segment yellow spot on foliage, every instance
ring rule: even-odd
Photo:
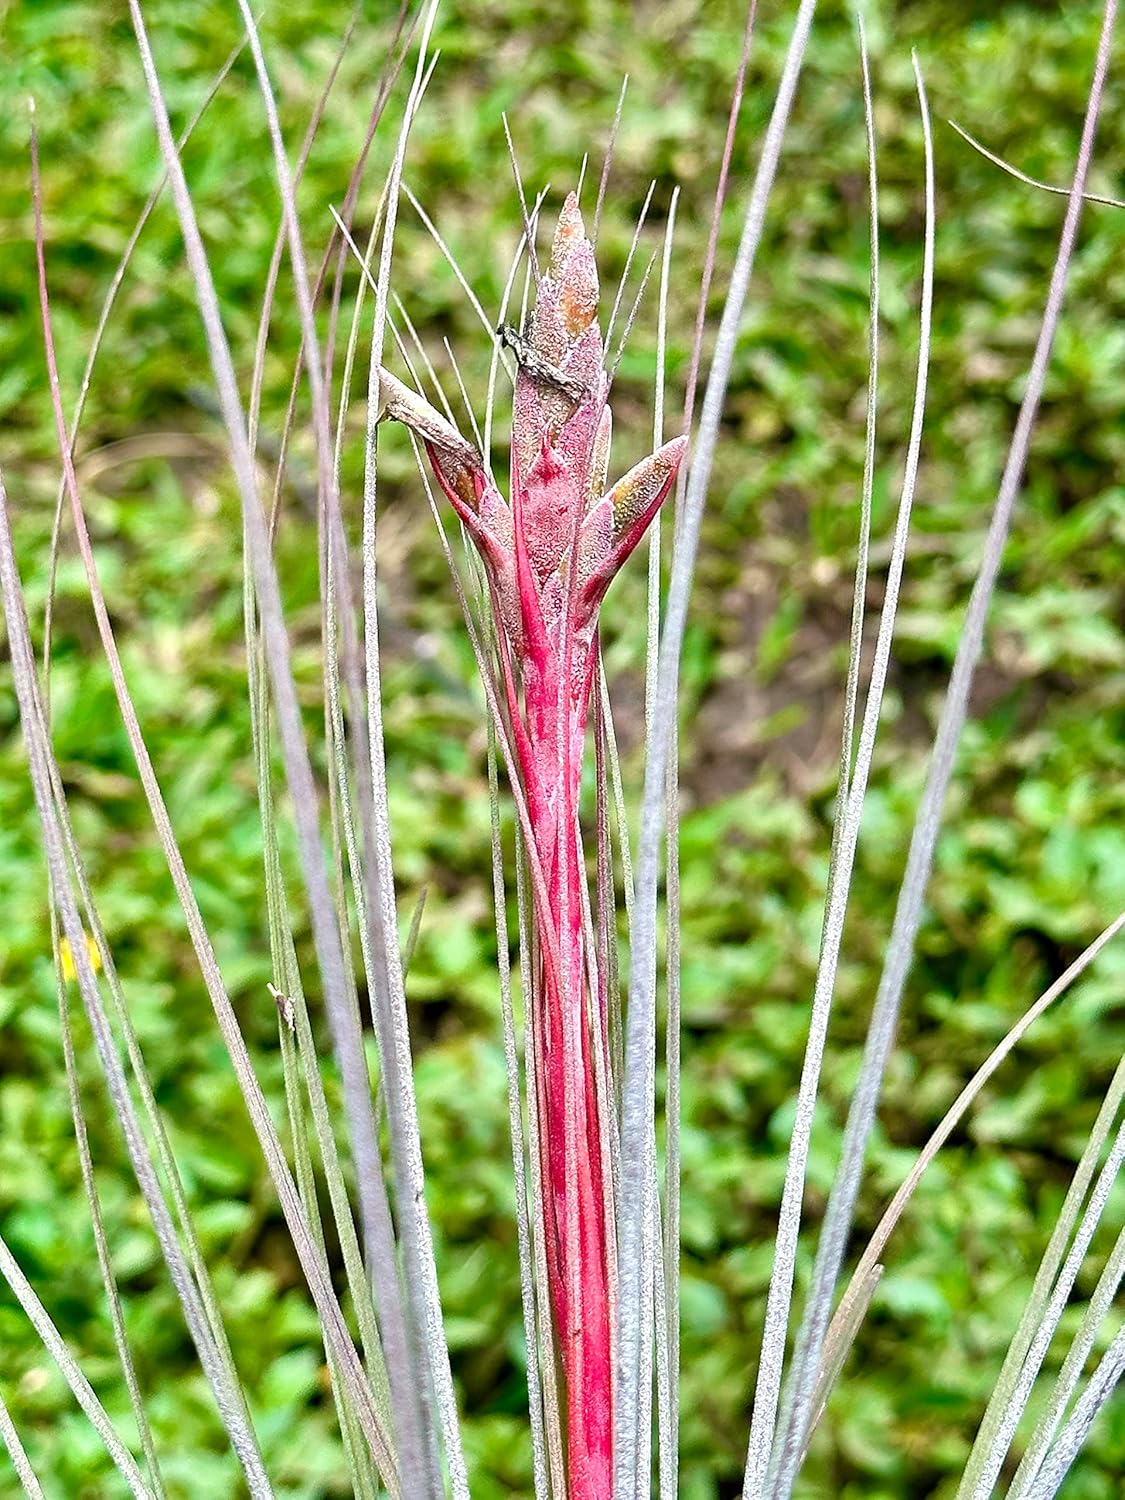
[[[77,972],[70,940],[64,935],[59,944],[60,959],[64,980],[69,983],[76,980]],[[95,972],[99,971],[101,966],[100,954],[96,942],[90,934],[84,934],[85,946],[89,960]]]

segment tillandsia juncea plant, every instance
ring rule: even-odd
[[[604,1500],[612,1491],[614,1201],[608,1164],[610,1095],[596,1075],[609,1056],[608,982],[590,933],[590,911],[579,817],[579,797],[591,696],[598,660],[598,612],[606,590],[672,490],[688,441],[683,436],[666,443],[606,490],[611,438],[610,379],[598,316],[599,286],[593,246],[586,234],[577,196],[571,192],[561,210],[546,272],[538,276],[529,329],[511,340],[517,354],[510,460],[510,502],[503,498],[482,456],[444,417],[385,370],[380,375],[384,415],[405,423],[422,441],[439,484],[475,544],[487,575],[506,710],[529,819],[530,850],[539,878],[531,883],[538,969],[528,1030],[539,1130],[542,1225],[551,1300],[566,1387],[568,1491],[573,1500]]]
[[[219,299],[139,1],[130,1],[161,151],[180,221],[233,457],[246,540],[247,667],[288,1137],[277,1126],[193,888],[116,643],[75,465],[80,415],[105,318],[68,429],[52,330],[38,161],[33,148],[35,250],[43,341],[62,474],[114,693],[200,969],[317,1313],[315,1370],[331,1389],[339,1433],[324,1470],[293,1481],[292,1448],[307,1445],[272,1405],[247,1395],[72,820],[0,482],[0,583],[13,677],[49,870],[60,1028],[87,1206],[139,1452],[119,1432],[5,1240],[0,1271],[137,1500],[178,1495],[114,1278],[113,1224],[103,1225],[72,1035],[68,986],[78,986],[117,1119],[230,1452],[222,1483],[269,1499],[345,1483],[358,1500],[468,1500],[469,1473],[429,1225],[402,972],[383,761],[374,514],[378,418],[403,421],[425,449],[432,470],[481,559],[495,655],[481,658],[513,786],[533,922],[520,946],[528,1041],[525,1074],[533,1193],[517,1192],[517,1229],[531,1197],[543,1274],[533,1279],[550,1315],[528,1332],[529,1425],[535,1500],[645,1500],[652,1494],[652,1386],[656,1373],[660,1500],[677,1500],[677,1188],[670,1101],[664,1141],[670,1169],[659,1203],[655,1171],[657,890],[663,819],[673,811],[677,677],[690,581],[739,324],[815,8],[799,1],[709,365],[698,364],[712,262],[708,253],[687,390],[684,431],[608,489],[612,363],[607,370],[591,244],[574,195],[564,203],[549,263],[541,276],[531,251],[535,304],[526,329],[501,333],[516,357],[510,488],[506,500],[492,477],[488,436],[479,447],[381,365],[399,190],[410,125],[430,76],[435,0],[400,12],[367,144],[413,41],[419,36],[415,81],[381,201],[381,255],[365,451],[362,643],[359,640],[341,503],[341,453],[332,451],[328,401],[347,258],[334,230],[313,286],[294,202],[324,98],[291,174],[257,25],[246,0],[239,1],[264,100],[283,211],[262,313],[249,408],[242,405]],[[926,172],[917,393],[871,671],[861,706],[858,693],[875,461],[879,224],[872,97],[860,27],[864,107],[869,136],[872,302],[867,437],[853,634],[821,949],[790,1141],[742,1486],[746,1500],[791,1500],[829,1395],[876,1290],[886,1243],[923,1171],[1024,1032],[1125,926],[1116,916],[1004,1037],[952,1106],[892,1201],[833,1315],[835,1294],[991,596],[1003,555],[1076,240],[1117,5],[1107,0],[1056,265],[945,703],[797,1338],[791,1319],[811,1141],[852,868],[886,680],[922,435],[934,276],[934,153],[920,68],[916,72]],[[590,909],[579,815],[582,755],[592,700],[600,712],[598,608],[609,584],[676,482],[684,483],[667,594],[651,566],[645,791],[638,826],[622,1055],[610,1073],[607,1031],[622,1023],[610,949]],[[253,451],[278,269],[288,241],[318,456],[328,815],[322,819],[278,576],[287,559],[266,528]],[[1118,1067],[1087,1141],[960,1483],[958,1500],[989,1500],[1125,1159],[1125,1063]],[[1089,1379],[1081,1381],[1125,1273],[1125,1234],[1107,1260],[1007,1492],[1009,1500],[1050,1500],[1125,1367],[1125,1330],[1110,1339]],[[348,959],[358,935],[379,1058],[394,1211],[385,1184],[358,987]],[[32,1405],[28,1448],[2,1399],[0,1434],[25,1493],[43,1496],[35,1464],[55,1454]],[[277,826],[292,817],[316,961],[300,951],[296,873],[289,889]],[[537,1452],[537,1419],[551,1448],[560,1425],[556,1393],[545,1389],[556,1356],[565,1382],[568,1462]],[[676,929],[672,879],[667,885],[668,1076],[672,1100]],[[332,1032],[341,1087],[328,1089],[310,1004],[319,990]],[[751,4],[713,215],[715,245],[755,5]],[[333,253],[337,254],[329,337],[322,352],[314,310]],[[363,296],[357,293],[339,415],[342,439]],[[339,218],[345,235],[361,193],[362,153]],[[164,1428],[185,1448],[169,1391],[161,1389]],[[499,938],[501,1009],[510,1024],[506,943]],[[327,826],[340,857],[329,891],[322,840]],[[695,425],[694,376],[706,367],[707,393]],[[273,749],[286,768],[287,803],[278,800]],[[496,1477],[471,1453],[476,1493]],[[513,1114],[513,1159],[523,1161],[519,1108]],[[270,1329],[254,1322],[254,1357]]]

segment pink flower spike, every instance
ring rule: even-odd
[[[433,408],[390,375],[381,374],[382,413],[409,426],[421,440],[439,484],[484,560],[497,624],[496,646],[517,763],[512,769],[526,793],[529,840],[543,879],[532,891],[536,938],[528,1032],[538,1108],[543,1237],[549,1294],[566,1388],[567,1500],[609,1500],[613,1486],[613,1191],[603,1167],[611,1128],[604,1093],[595,1086],[595,1049],[603,1046],[595,998],[607,983],[587,945],[585,915],[589,903],[579,815],[583,755],[597,655],[597,615],[605,591],[670,492],[687,446],[683,437],[663,445],[605,492],[612,424],[598,310],[598,272],[575,194],[564,204],[527,333],[508,332],[517,360],[511,446],[511,502],[503,500],[478,452]]]

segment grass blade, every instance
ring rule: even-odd
[[[641,1368],[641,1357],[653,1306],[642,1273],[647,1222],[645,1195],[654,1170],[651,1152],[655,1083],[657,889],[672,727],[676,717],[679,665],[700,527],[740,318],[815,10],[815,0],[801,0],[748,205],[741,240],[716,341],[685,498],[682,535],[674,557],[659,659],[654,711],[655,731],[646,761],[635,903],[631,931],[632,970],[628,1009],[622,1113],[622,1188],[618,1221],[619,1316],[615,1402],[615,1495],[621,1500],[631,1495],[639,1448],[650,1436],[640,1429],[641,1386],[652,1374]]]
[[[110,318],[134,252],[146,225],[167,183],[167,171],[163,170],[143,206],[121,254],[103,300],[83,372],[70,426],[71,438],[71,459],[75,457],[78,432],[92,380],[93,372]],[[53,612],[59,542],[67,492],[64,478],[59,481],[50,545],[47,590],[45,607],[43,657],[46,684],[49,680]],[[177,139],[176,151],[182,151],[222,86],[246,44],[242,37],[228,55],[205,96]]]
[[[707,305],[715,267],[722,211],[727,195],[731,162],[742,101],[757,11],[757,0],[752,0],[747,9],[739,63],[734,83],[712,209],[697,308],[691,355],[685,389],[683,430],[690,434],[694,423],[695,403],[707,315]],[[676,515],[681,514],[687,476],[686,467],[677,478]]]
[[[826,907],[805,1066],[815,1070],[806,1094],[804,1069],[797,1108],[781,1214],[784,1221],[787,1204],[793,1226],[784,1250],[789,1285],[777,1298],[784,1305],[785,1321],[776,1320],[770,1330],[770,1308],[767,1302],[767,1332],[775,1381],[783,1358],[796,1253],[804,1169],[810,1141],[815,1098],[843,934],[844,921],[889,664],[919,462],[926,401],[932,319],[935,236],[935,196],[932,136],[924,82],[915,58],[915,79],[923,134],[925,189],[925,222],[918,355],[910,436],[886,586],[854,767],[851,762],[867,575],[876,418],[878,321],[877,189],[871,200],[872,278],[873,300],[870,317],[867,410],[860,535],[851,629],[851,645],[837,795],[843,809],[833,833]],[[809,1325],[813,1304],[811,1297],[798,1335],[782,1417],[771,1437],[771,1464],[779,1495],[787,1495],[794,1479],[807,1420],[805,1404],[813,1398],[806,1342],[816,1336]],[[876,180],[873,120],[864,35],[859,32],[863,72],[870,183]],[[800,1151],[801,1173],[789,1195],[793,1156]],[[756,1485],[765,1479],[758,1450]],[[744,1495],[759,1493],[747,1486]]]
[[[320,954],[327,959],[325,990],[332,990],[342,966],[332,964],[332,909],[318,847],[315,792],[297,706],[277,582],[269,552],[269,542],[255,490],[253,465],[215,292],[183,171],[177,156],[143,18],[136,0],[132,0],[131,11],[161,149],[170,177],[232,447],[235,472],[252,548],[256,585],[278,706],[283,750],[298,823],[298,838]],[[312,1295],[351,1385],[367,1440],[378,1445],[378,1420],[368,1388],[309,1226],[212,952],[127,689],[84,529],[80,536],[103,641],[130,742],[206,984]],[[72,479],[72,506],[81,520],[81,508]]]
[[[653,1258],[657,1271],[656,1339],[657,1357],[659,1493],[663,1500],[674,1500],[678,1490],[679,1346],[680,1156],[680,1007],[678,843],[678,738],[674,731],[669,753],[665,819],[666,994],[665,1197],[663,1225],[657,1224],[661,1252]],[[658,301],[656,365],[654,387],[653,450],[660,448],[664,438],[664,394],[671,257],[679,195],[678,185],[670,200],[663,245]],[[661,518],[650,532],[648,580],[648,633],[646,655],[646,706],[649,730],[657,664],[661,570]],[[654,1186],[654,1207],[659,1216],[660,1193]]]
[[[986,159],[1017,180],[1036,189],[1067,198],[1073,189],[1033,178],[991,151],[954,121],[950,119],[947,123],[965,142]],[[1125,201],[1085,191],[1082,195],[1084,202],[1125,209]]]
[[[958,1500],[966,1500],[976,1482],[1012,1391],[1018,1382],[1023,1363],[1048,1305],[1053,1285],[1095,1170],[1102,1149],[1125,1098],[1125,1064],[1124,1060],[1116,1070],[1072,1180],[1035,1278],[1027,1304],[1011,1343],[986,1411],[958,1491]]]
[[[490,339],[499,361],[513,380],[512,370],[495,325],[489,317],[451,249],[441,235],[430,216],[407,184],[403,182],[402,191],[452,270],[480,323]],[[533,215],[525,225],[520,245],[529,249],[529,266],[535,266],[534,255],[530,248],[536,220]],[[519,259],[518,249],[511,273],[513,278]],[[542,194],[536,199],[536,209],[542,201]]]
[[[846,1304],[842,1303],[838,1337],[834,1342],[826,1341],[810,1408],[811,1414],[802,1442],[801,1459],[803,1463],[811,1436],[823,1413],[832,1390],[843,1369],[847,1356],[865,1317],[884,1270],[883,1265],[875,1264],[861,1276],[857,1274],[849,1290],[850,1296]]]
[[[883,1215],[858,1264],[830,1326],[824,1342],[817,1388],[823,1385],[827,1367],[842,1368],[840,1342],[851,1340],[850,1327],[858,1328],[853,1306],[882,1256],[888,1240],[913,1195],[923,1175],[969,1109],[971,1103],[1035,1021],[1069,988],[1112,938],[1125,927],[1124,911],[1023,1014],[968,1082],[918,1156],[916,1162]],[[1052,1268],[1048,1251],[1035,1283],[1038,1289],[1042,1277],[1054,1275],[1102,1145],[1125,1093],[1125,1063],[1117,1070],[1088,1141],[1083,1161],[1089,1160],[1088,1169],[1078,1168],[1051,1239],[1060,1246]],[[1021,1325],[1033,1326],[1037,1315],[1031,1312],[1037,1299],[1035,1289]],[[822,1402],[815,1403],[809,1430],[814,1425]],[[1009,1360],[1015,1357],[1019,1334],[1009,1352]],[[1050,1286],[1043,1291],[1044,1302]],[[1003,1373],[997,1387],[1004,1384]]]
[[[596,247],[600,224],[617,137],[620,126],[629,80],[627,73],[623,78],[611,127],[599,183],[591,234],[591,241]]]
[[[298,1069],[290,1034],[295,1033],[297,1058],[304,1069],[305,1083],[331,1208],[379,1420],[377,1425],[380,1441],[374,1457],[391,1495],[400,1495],[396,1459],[389,1433],[394,1424],[388,1381],[370,1286],[365,1274],[343,1170],[337,1148],[287,914],[270,769],[269,742],[269,702],[264,666],[256,664],[262,648],[254,628],[252,583],[246,574],[246,634],[252,710],[251,721],[257,771],[272,969],[282,979],[283,993],[270,986],[285,1023],[280,1029],[287,1098],[298,1185],[319,1249],[324,1253],[318,1200],[308,1152],[303,1106],[296,1103]],[[356,1416],[351,1394],[338,1388],[345,1377],[330,1346],[325,1347],[342,1424],[341,1431],[353,1470],[364,1468],[362,1457],[355,1453],[349,1429]]]
[[[306,1125],[297,1051],[292,1033],[295,1029],[294,1000],[273,988],[272,992],[278,1004],[279,1035],[286,1100],[295,1165],[296,1180],[314,1235],[323,1253],[325,1244],[316,1188],[316,1183]],[[328,1340],[322,1342],[350,1480],[356,1500],[375,1500],[376,1485],[371,1469],[370,1457],[363,1443],[346,1383]],[[386,1467],[380,1466],[384,1474],[392,1476],[392,1493],[394,1466],[389,1457]]]
[[[194,1283],[180,1247],[132,1101],[100,997],[82,926],[67,876],[63,842],[51,797],[49,764],[53,758],[46,738],[30,640],[10,533],[6,493],[0,477],[0,587],[8,633],[10,657],[52,887],[55,893],[111,1101],[124,1135],[130,1158],[191,1334],[253,1494],[268,1498],[272,1493],[241,1398],[222,1363]],[[138,1469],[110,1428],[92,1392],[10,1253],[3,1247],[4,1274],[123,1473],[136,1495],[150,1494]]]
[[[1120,1234],[1095,1288],[1080,1325],[1054,1384],[1048,1406],[1037,1423],[1030,1442],[1025,1450],[1009,1493],[1010,1500],[1020,1500],[1036,1482],[1058,1426],[1078,1384],[1102,1322],[1109,1310],[1125,1275],[1125,1229]]]
[[[508,1085],[508,1106],[516,1203],[521,1299],[528,1364],[528,1394],[536,1500],[549,1500],[543,1397],[538,1361],[540,1345],[536,1318],[534,1269],[531,1245],[525,1164],[527,1159],[520,1094],[520,1075],[511,992],[511,970],[507,927],[495,732],[490,724],[488,760],[493,887],[504,1050]]]
[[[49,1315],[28,1281],[4,1240],[0,1236],[0,1274],[8,1284],[60,1370],[79,1404],[97,1431],[108,1452],[137,1500],[151,1500],[151,1494],[137,1465],[118,1437],[109,1418],[85,1376],[63,1341]]]
[[[150,1486],[157,1500],[164,1500],[164,1487],[125,1326],[120,1295],[109,1249],[94,1173],[81,1097],[61,954],[56,906],[52,898],[51,909],[52,945],[55,956],[56,986],[61,1038],[68,1095],[87,1207],[90,1217],[99,1269],[110,1317],[114,1342],[148,1470]]]
[[[43,1492],[6,1405],[0,1396],[0,1437],[11,1459],[18,1478],[29,1500],[44,1500]]]
[[[387,204],[380,261],[368,387],[368,407],[364,470],[362,619],[368,738],[361,774],[360,794],[367,845],[370,916],[375,924],[384,983],[374,991],[381,1000],[377,1024],[384,1074],[409,1303],[430,1372],[422,1393],[427,1402],[432,1387],[437,1403],[454,1496],[461,1500],[468,1495],[468,1478],[461,1446],[448,1349],[444,1338],[432,1235],[427,1215],[420,1138],[410,1068],[410,1046],[396,924],[382,727],[376,539],[377,527],[377,427],[380,362],[387,316],[390,272],[401,178],[410,127],[426,81],[426,56],[437,0],[431,0],[424,12],[416,72],[386,188]],[[347,584],[346,559],[341,555],[341,587]],[[347,625],[350,611],[345,595],[343,615]],[[440,1487],[439,1475],[431,1473],[431,1482]]]
[[[3,552],[5,610],[21,717],[28,746],[53,891],[61,902],[64,928],[72,949],[82,996],[94,1032],[99,1058],[132,1162],[191,1334],[220,1413],[253,1496],[270,1496],[272,1492],[236,1375],[221,1354],[175,1232],[105,1016],[66,871],[61,830],[51,799],[52,756],[34,667],[8,519],[6,495],[0,489],[0,508],[3,512],[0,547]],[[66,485],[72,500],[80,547],[89,572],[93,561],[77,495],[69,435],[65,425],[52,329],[43,234],[37,136],[33,125],[31,137],[32,182],[40,310],[52,406]],[[111,634],[103,600],[94,599],[100,633]]]
[[[650,183],[635,225],[605,331],[604,342],[607,354],[612,344],[612,337],[625,289],[656,185],[655,179]]]
[[[996,1483],[1013,1438],[1089,1247],[1125,1158],[1125,1124],[1123,1120],[1078,1226],[1074,1241],[1064,1261],[1050,1298],[1022,1364],[1019,1376],[1005,1403],[1000,1419],[986,1449],[971,1495],[973,1500],[988,1500]]]
[[[1034,1487],[1028,1494],[1028,1500],[1051,1500],[1058,1492],[1094,1421],[1125,1373],[1125,1326],[1118,1333],[1096,1369],[1046,1462]]]
[[[959,642],[914,829],[880,983],[865,1044],[860,1075],[850,1108],[840,1160],[821,1232],[799,1359],[794,1365],[794,1412],[783,1438],[793,1463],[807,1420],[822,1339],[854,1209],[866,1149],[912,955],[941,818],[961,730],[967,715],[970,689],[983,642],[986,619],[1022,477],[1062,303],[1071,255],[1075,244],[1107,65],[1117,0],[1107,1],[1073,184],[1036,347],[982,557]]]
[[[253,363],[248,411],[248,427],[251,450],[255,450],[266,355],[277,284],[286,248],[286,225],[284,217],[277,230],[266,276]],[[330,96],[346,54],[358,19],[358,14],[353,12],[339,44],[309,120],[293,172],[294,187],[301,181]]]
[[[82,905],[82,917],[95,943],[100,966],[107,983],[112,1009],[112,1020],[123,1039],[148,1130],[155,1145],[157,1166],[169,1188],[178,1233],[186,1245],[188,1262],[202,1301],[207,1323],[228,1376],[230,1386],[241,1397],[241,1389],[218,1301],[188,1209],[186,1194],[143,1057],[112,952],[94,900],[94,896],[72,826],[58,763],[51,755],[48,768],[56,815],[68,863],[75,880]],[[53,920],[58,921],[59,908],[56,896]]]
[[[878,173],[874,117],[868,52],[862,14],[858,12],[857,23],[862,79],[868,172],[869,238],[870,275],[869,280],[868,379],[866,402],[864,460],[861,494],[860,525],[850,627],[849,667],[846,686],[839,783],[840,801],[849,794],[853,775],[854,731],[857,710],[869,561],[876,446],[879,358],[880,274]]]

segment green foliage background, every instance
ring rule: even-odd
[[[827,860],[862,448],[867,266],[864,145],[853,22],[844,6],[825,5],[814,35],[744,322],[705,533],[684,673],[684,1499],[736,1494],[784,1161],[815,966]],[[964,1080],[1021,1011],[1125,903],[1123,637],[1125,261],[1119,213],[1090,208],[961,754],[859,1216],[867,1229]],[[1061,222],[1062,201],[1011,181],[970,151],[943,122],[949,115],[1036,177],[1065,184],[1073,161],[1101,7],[913,2],[868,7],[877,96],[885,279],[874,605],[878,602],[909,417],[921,252],[921,152],[909,50],[917,47],[936,121],[938,228],[934,354],[920,487],[879,757],[863,836],[806,1203],[810,1227],[824,1205],[934,724],[1016,410]],[[270,1098],[282,1100],[242,658],[239,529],[219,426],[202,398],[209,374],[172,208],[162,203],[141,241],[97,369],[78,470],[132,688],[200,901]],[[482,704],[454,601],[405,446],[385,443],[386,712],[397,873],[405,922],[423,886],[431,891],[409,986],[429,1185],[449,1334],[479,1500],[530,1493],[518,1286],[491,919]],[[1033,1032],[928,1177],[893,1245],[871,1316],[817,1439],[800,1494],[881,1500],[950,1495],[1083,1139],[1123,1045],[1121,944]],[[656,246],[674,181],[682,185],[671,319],[671,413],[681,400],[703,243],[742,25],[736,4],[476,2],[442,8],[441,53],[406,170],[490,309],[519,229],[500,120],[507,110],[528,182],[560,199],[588,150],[596,175],[623,71],[632,77],[598,254],[607,287],[615,284],[649,179],[658,182],[645,247]],[[191,1193],[278,1493],[295,1498],[346,1494],[315,1321],[197,973],[114,708],[77,559],[68,547],[61,570],[53,692],[55,741],[106,925]],[[89,0],[0,4],[6,72],[0,124],[0,200],[9,230],[0,280],[0,447],[37,632],[57,471],[34,293],[24,95],[38,100],[54,312],[69,408],[108,278],[159,167],[125,8]],[[0,661],[0,1225],[123,1430],[129,1410],[115,1364],[66,1107],[39,841],[12,698]],[[172,1494],[234,1497],[239,1485],[80,1031],[93,1147],[127,1313]],[[278,209],[253,67],[243,56],[184,153],[232,340],[247,373]],[[121,1484],[9,1294],[0,1289],[0,1382],[50,1496],[116,1496]],[[300,190],[306,233],[317,259],[361,142],[394,7],[365,4]],[[404,205],[395,285],[435,359],[448,335],[479,397],[487,364],[483,338],[451,274]],[[345,4],[267,6],[263,25],[293,152],[350,15]],[[147,8],[176,123],[187,118],[238,36],[237,7],[186,0]],[[713,301],[719,303],[793,8],[766,2],[757,28]],[[313,523],[291,486],[279,538],[280,566],[312,733],[319,705],[319,620]],[[607,605],[607,649],[631,788],[637,790],[644,568],[633,566]],[[647,444],[655,319],[650,298],[619,373],[614,468],[620,473]],[[1110,1500],[1125,1469],[1125,1409],[1103,1418],[1063,1492],[1072,1500]],[[297,342],[286,276],[265,378],[264,432],[279,431]],[[1120,80],[1107,93],[1093,186],[1120,194],[1125,112]],[[364,404],[354,401],[345,474],[355,517]],[[1088,1292],[1108,1247],[1100,1235],[1080,1285]],[[377,139],[369,183],[387,163],[391,133]],[[305,430],[294,457],[298,479],[311,463]],[[0,1497],[18,1491],[0,1463]]]

